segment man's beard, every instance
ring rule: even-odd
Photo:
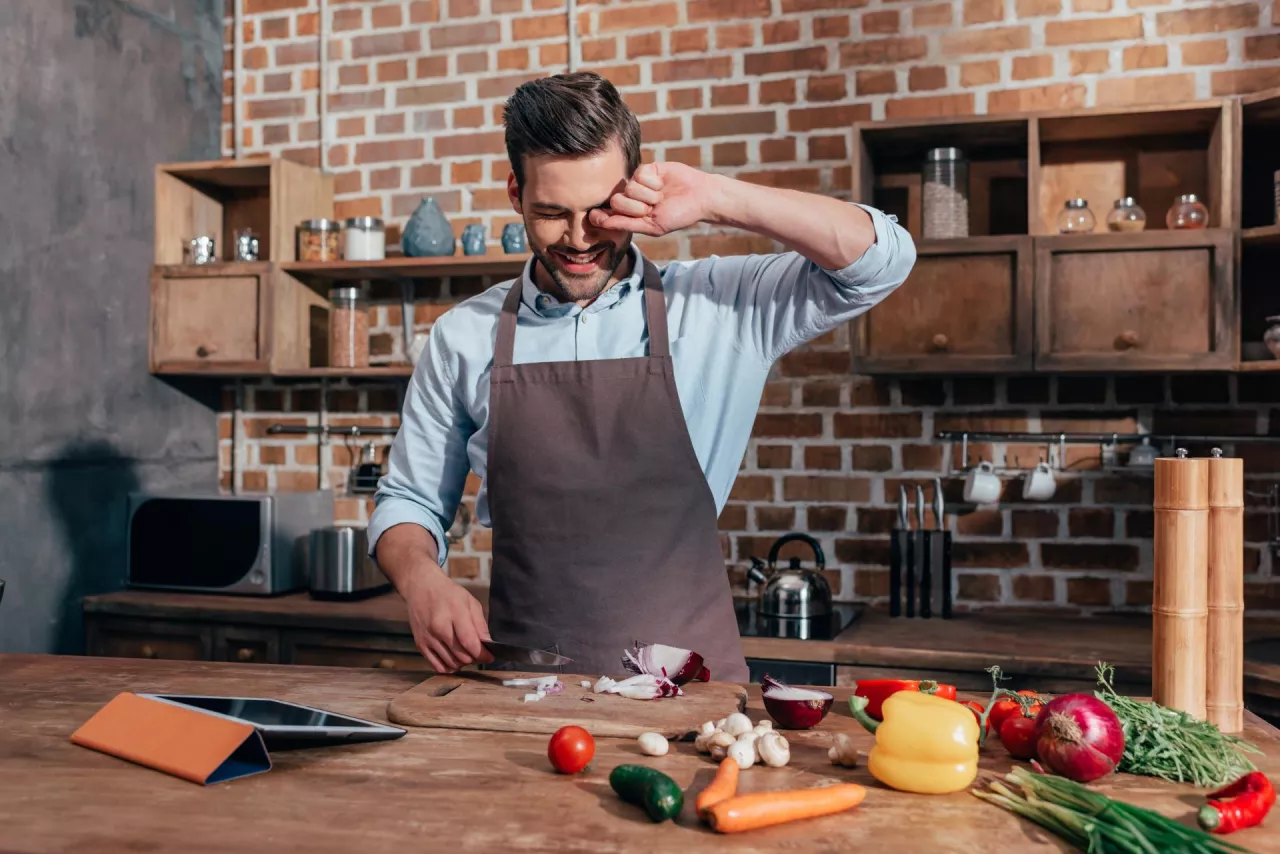
[[[563,302],[575,302],[585,300],[593,300],[606,290],[615,272],[627,257],[633,238],[628,234],[620,246],[611,242],[594,245],[588,252],[603,250],[603,266],[589,274],[575,275],[564,270],[549,257],[549,249],[541,249],[530,243],[530,250],[552,279],[555,296]]]

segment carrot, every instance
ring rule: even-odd
[[[727,758],[720,763],[719,768],[712,782],[697,796],[695,804],[698,815],[705,817],[705,811],[715,804],[733,797],[736,793],[740,767],[735,760]]]
[[[708,810],[709,824],[713,830],[723,833],[742,832],[797,820],[833,814],[852,808],[862,802],[867,790],[858,784],[840,784],[831,786],[799,790],[765,792],[736,796],[719,802]]]

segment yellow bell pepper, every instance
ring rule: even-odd
[[[878,722],[866,715],[867,698],[856,696],[849,698],[852,714],[877,738],[868,760],[868,771],[880,782],[896,790],[924,794],[952,793],[968,788],[977,777],[980,729],[972,711],[955,701],[916,691],[900,691],[885,699],[882,709],[884,721]]]

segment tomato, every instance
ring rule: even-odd
[[[583,770],[594,757],[595,743],[589,732],[579,726],[566,726],[559,729],[551,738],[548,744],[548,758],[555,769],[560,773],[573,774]]]
[[[988,717],[987,733],[999,733],[1001,724],[1009,717],[1019,711],[1021,707],[1018,702],[1010,698],[1002,698],[994,704]]]
[[[986,708],[980,703],[976,701],[966,701],[961,704],[963,705],[971,710],[980,724],[982,715]]]
[[[1013,757],[1019,759],[1033,759],[1036,755],[1037,729],[1035,725],[1035,719],[1018,714],[1006,718],[1001,725],[999,731],[999,737],[1002,743]]]

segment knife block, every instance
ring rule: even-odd
[[[1209,481],[1208,459],[1157,458],[1154,468],[1154,519],[1153,642],[1152,697],[1156,703],[1185,712],[1203,720],[1206,714]]]

